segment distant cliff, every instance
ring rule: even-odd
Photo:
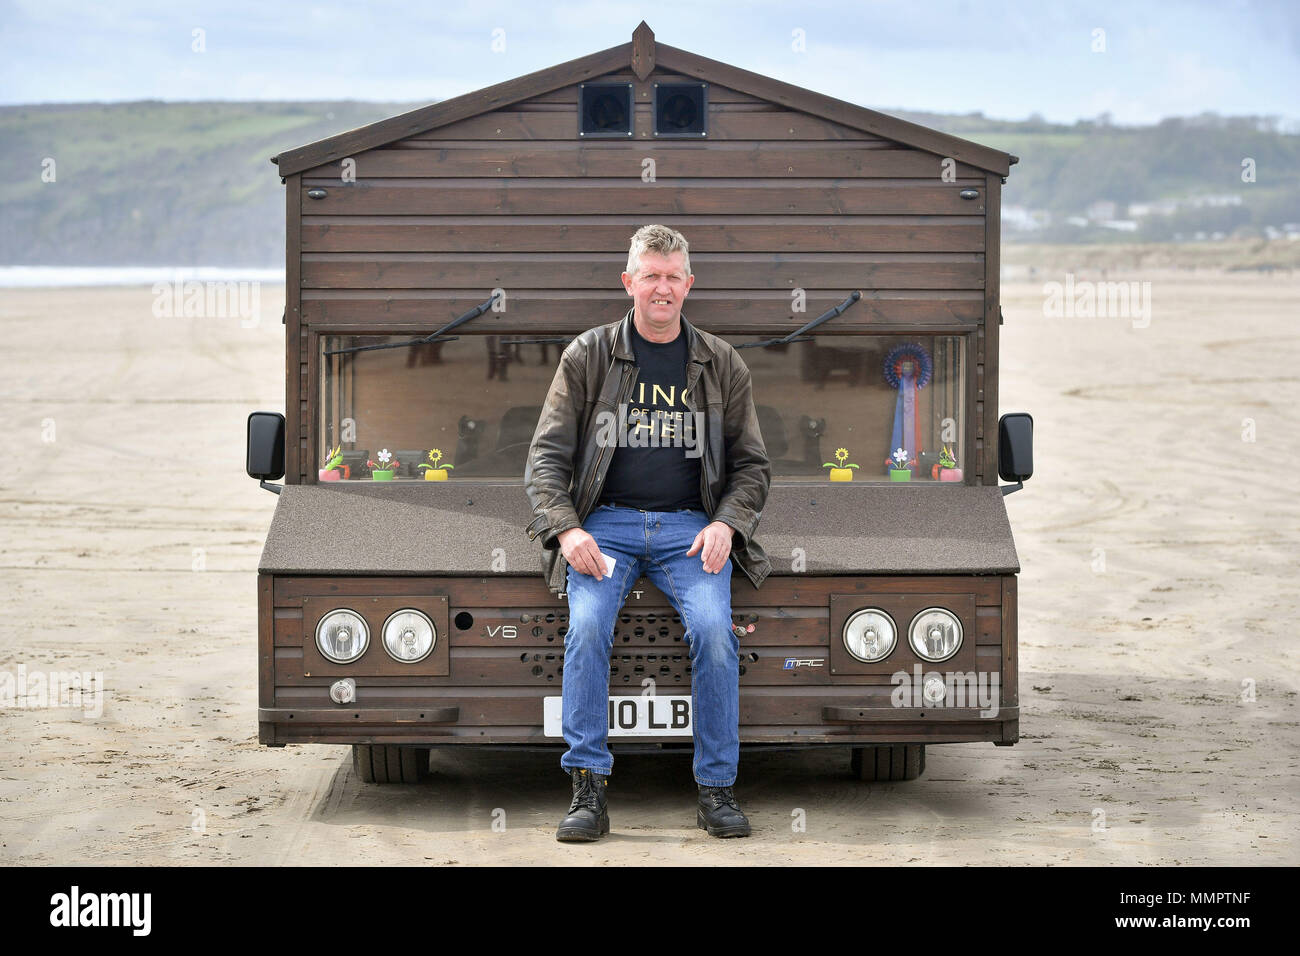
[[[0,108],[0,223],[0,265],[211,265],[278,266],[284,262],[285,191],[270,157],[282,151],[410,109],[414,104],[163,102],[147,101],[115,104],[41,105]],[[41,174],[52,158],[54,182],[44,182]]]

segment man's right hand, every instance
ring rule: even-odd
[[[598,546],[593,537],[581,528],[571,528],[557,535],[560,548],[568,564],[583,573],[593,576],[599,581],[605,576],[605,566]]]

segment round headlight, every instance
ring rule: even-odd
[[[436,642],[436,630],[430,618],[418,610],[408,608],[395,611],[385,622],[382,632],[384,648],[392,658],[400,662],[409,663],[418,662],[428,656]]]
[[[932,607],[919,612],[913,619],[909,632],[909,640],[912,648],[918,656],[927,661],[938,662],[952,657],[962,645],[962,627],[959,619],[947,609]]]
[[[316,643],[322,655],[332,662],[342,664],[350,663],[360,658],[367,648],[369,641],[369,632],[367,624],[360,614],[349,609],[336,609],[323,616],[316,629]]]
[[[869,663],[879,661],[888,656],[895,646],[897,635],[895,623],[889,615],[880,609],[869,608],[858,611],[849,617],[844,626],[843,638],[846,649],[857,660]]]

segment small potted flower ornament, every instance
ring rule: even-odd
[[[389,481],[393,480],[395,469],[400,466],[400,462],[395,459],[385,447],[376,456],[377,460],[368,460],[366,465],[372,469],[372,479],[376,481]]]
[[[853,469],[858,469],[859,465],[855,463],[846,463],[848,452],[846,448],[841,447],[836,450],[835,454],[836,462],[830,462],[824,463],[823,467],[830,467],[830,481],[851,481],[853,477]]]
[[[938,470],[938,477],[939,481],[958,482],[963,481],[963,473],[961,469],[956,467],[956,461],[952,452],[947,446],[943,446],[940,456],[939,464],[936,466]]]
[[[444,481],[448,479],[447,470],[455,467],[450,464],[441,464],[442,451],[435,448],[428,452],[429,463],[421,463],[418,467],[425,470],[424,476],[425,480],[436,481]]]
[[[916,465],[915,459],[908,461],[906,451],[900,447],[893,454],[890,458],[886,459],[886,463],[889,467],[890,481],[910,481],[912,473],[911,468]]]
[[[327,456],[327,459],[323,467],[319,470],[318,475],[319,480],[324,481],[336,481],[340,479],[341,475],[340,468],[342,461],[341,445],[332,449]]]

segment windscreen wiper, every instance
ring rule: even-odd
[[[841,314],[859,300],[863,294],[859,291],[854,291],[842,303],[833,307],[818,317],[785,336],[765,340],[757,342],[743,343],[733,347],[739,349],[787,344],[794,342],[811,340],[814,336],[805,334],[829,320]]]
[[[361,351],[408,347],[457,340],[459,336],[443,334],[477,317],[490,309],[497,298],[496,293],[487,300],[448,323],[426,337],[402,342],[373,345],[358,346],[326,351],[322,354],[328,355],[357,352]]]
[[[554,336],[542,337],[522,338],[510,336],[503,338],[501,345],[544,344],[551,344],[566,345],[573,340],[574,336]]]

